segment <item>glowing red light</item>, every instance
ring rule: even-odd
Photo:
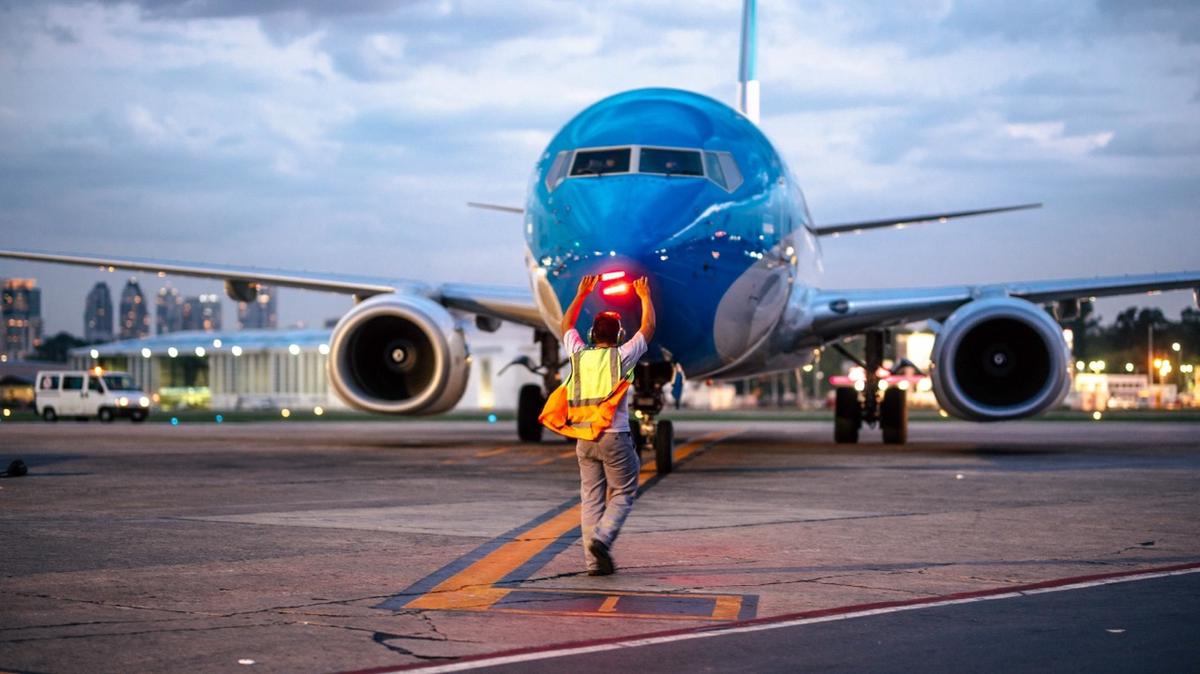
[[[620,282],[606,287],[602,290],[602,294],[607,296],[628,294],[630,288],[628,283]]]
[[[601,274],[601,281],[610,281],[625,278],[625,271],[614,271]]]

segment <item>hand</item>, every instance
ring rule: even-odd
[[[591,293],[599,282],[599,275],[584,275],[580,281],[578,288],[578,294],[581,296],[585,296]]]
[[[650,292],[647,277],[643,276],[633,282],[633,289],[638,296],[643,299],[650,299]]]

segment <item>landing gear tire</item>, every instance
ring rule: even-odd
[[[840,387],[836,389],[835,408],[834,441],[839,444],[853,444],[858,442],[862,418],[862,412],[857,391],[849,387]]]
[[[889,388],[884,393],[880,413],[880,423],[884,444],[904,444],[907,439],[907,426],[908,418],[906,402],[906,391],[895,388]]]
[[[52,422],[57,422],[58,418],[56,411],[52,408],[45,408],[42,413],[42,417],[44,421],[54,423]]]
[[[673,466],[673,451],[674,447],[673,426],[672,422],[668,420],[657,421],[655,432],[654,445],[657,475],[665,475],[671,473]]]
[[[104,423],[111,423],[114,418],[114,414],[112,410],[108,408],[101,408],[98,412],[97,416],[100,421]]]
[[[538,420],[545,403],[540,385],[528,384],[521,387],[519,394],[517,416],[517,429],[520,440],[527,442],[541,442],[544,428]]]

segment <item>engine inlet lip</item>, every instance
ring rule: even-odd
[[[407,307],[386,296],[380,296],[365,301],[345,316],[335,328],[331,343],[328,363],[329,379],[338,394],[351,405],[365,411],[398,414],[420,411],[440,396],[446,384],[447,352],[448,348],[441,330],[416,308]],[[374,319],[382,317],[401,317],[412,322],[425,334],[433,348],[435,384],[428,387],[417,395],[406,400],[382,402],[368,396],[355,383],[348,363],[347,342],[359,328]]]
[[[1068,365],[1066,355],[1060,352],[1056,332],[1059,328],[1049,317],[1038,314],[1036,308],[1010,305],[1006,306],[1007,302],[1020,300],[977,300],[981,304],[973,308],[969,304],[959,309],[965,314],[947,320],[943,329],[953,329],[953,338],[935,346],[935,362],[932,371],[935,389],[944,389],[952,400],[943,399],[939,394],[939,402],[957,416],[984,421],[1018,418],[1034,413],[1045,407],[1058,392],[1055,373]],[[956,353],[964,338],[980,325],[989,321],[1002,319],[1015,320],[1030,328],[1042,343],[1048,358],[1048,375],[1036,393],[1023,402],[1011,405],[997,405],[984,403],[967,394],[960,383],[952,355]],[[1008,309],[997,312],[996,308]]]

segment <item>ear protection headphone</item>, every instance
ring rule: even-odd
[[[624,340],[626,332],[624,327],[620,320],[620,316],[617,312],[609,311],[605,311],[597,315],[596,320],[603,316],[610,317],[618,323],[618,331],[616,339],[616,343],[621,344]],[[592,327],[589,331],[588,338],[589,343],[595,344],[595,320],[594,318]]]

